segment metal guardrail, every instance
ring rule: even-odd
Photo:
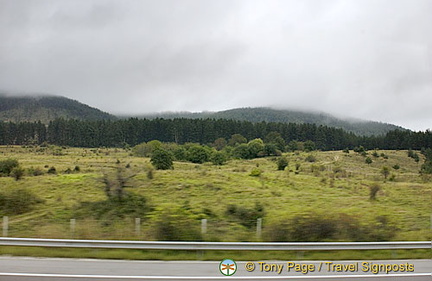
[[[86,248],[123,249],[169,250],[264,250],[305,251],[318,250],[322,251],[329,250],[385,250],[408,249],[432,249],[432,241],[417,241],[395,242],[196,242],[174,241],[127,241],[105,240],[86,240],[64,239],[16,238],[0,237],[0,246],[23,246],[46,247]]]

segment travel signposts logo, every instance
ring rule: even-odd
[[[219,265],[219,269],[222,274],[226,276],[229,276],[234,275],[237,269],[237,266],[234,260],[228,259],[223,259]]]

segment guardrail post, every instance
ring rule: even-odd
[[[71,237],[73,237],[74,239],[75,235],[76,221],[76,219],[71,219],[70,222],[70,229]]]
[[[258,240],[260,240],[262,235],[262,218],[258,218],[257,220],[257,224],[256,235]]]
[[[202,235],[205,235],[207,232],[207,219],[202,219],[201,222],[201,231]]]
[[[7,237],[8,235],[9,223],[8,216],[4,216],[3,219],[3,225],[2,223],[3,231],[3,237]]]
[[[136,236],[140,236],[141,234],[141,219],[139,218],[135,218],[135,232]]]

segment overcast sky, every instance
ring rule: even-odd
[[[392,123],[416,130],[432,129],[432,0],[264,0],[260,1],[212,0],[57,0],[0,0],[0,92],[23,94],[43,93],[66,96],[114,114],[138,114],[163,111],[213,111],[241,107],[270,106],[320,111],[340,116],[345,116]]]

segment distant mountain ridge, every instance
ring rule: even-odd
[[[95,120],[116,119],[116,117],[100,110],[74,100],[68,98],[57,96],[12,96],[0,95],[0,121],[22,122],[27,121],[31,122],[40,121],[45,124],[47,124],[51,121],[58,118],[85,120]]]
[[[153,114],[143,115],[139,117],[152,119],[153,118],[163,118],[167,119],[180,118],[194,118],[198,119],[203,118],[226,119],[230,119],[242,121],[247,121],[255,123],[262,122],[298,123],[297,124],[307,123],[332,127],[340,128],[358,135],[370,136],[373,135],[381,135],[396,129],[403,130],[407,129],[395,125],[373,121],[357,120],[347,120],[335,117],[329,114],[308,112],[291,110],[283,110],[264,107],[257,107],[255,108],[239,108],[216,112],[203,112],[199,113],[183,112],[173,112]]]
[[[332,127],[340,128],[358,135],[370,136],[373,135],[381,135],[396,129],[405,130],[404,128],[390,124],[372,121],[354,120],[349,120],[338,118],[326,113],[318,113],[290,110],[275,109],[264,107],[257,107],[255,108],[239,108],[215,112],[202,112],[198,113],[184,112],[166,112],[136,116],[126,116],[130,117],[146,118],[150,119],[157,118],[172,119],[177,118],[200,119],[229,119],[241,121],[247,121],[255,123],[260,122],[296,123],[298,124],[307,123]],[[51,121],[58,118],[85,120],[112,120],[125,117],[115,116],[74,100],[65,97],[57,96],[8,96],[0,94],[0,121],[22,122],[27,121],[31,122],[38,121],[47,124]]]

